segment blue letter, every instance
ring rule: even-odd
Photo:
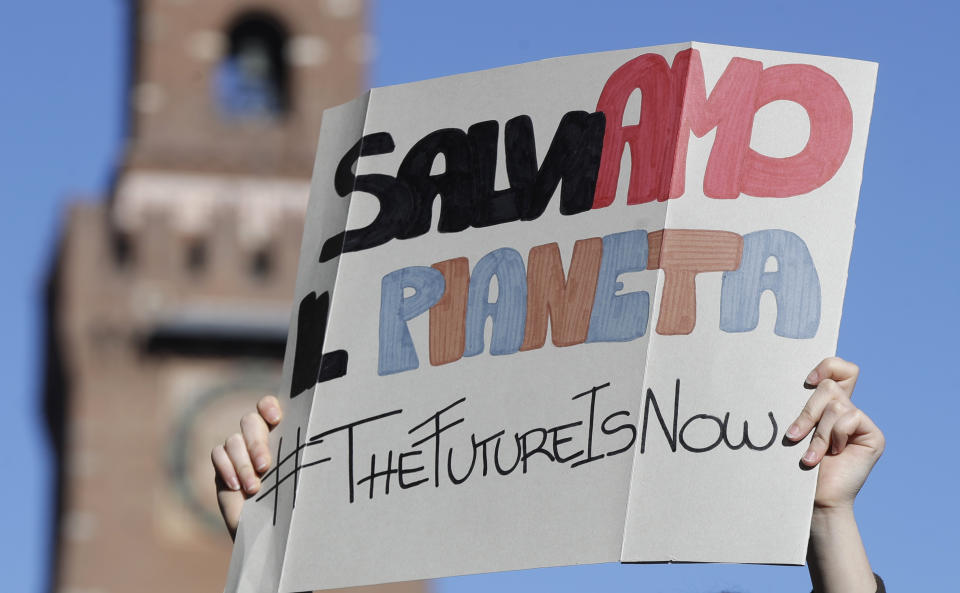
[[[722,281],[720,329],[727,332],[741,332],[754,330],[758,326],[760,297],[766,289],[774,294],[777,305],[777,318],[774,331],[776,335],[789,338],[813,338],[817,331],[820,317],[820,284],[813,261],[803,240],[792,232],[774,229],[745,234],[741,266],[737,271],[724,273]],[[779,268],[774,272],[764,272],[769,257],[775,257]]]
[[[445,281],[441,272],[430,267],[414,266],[400,269],[385,275],[382,280],[381,305],[380,313],[378,374],[382,376],[418,368],[419,363],[415,348],[407,326],[408,321],[425,312],[441,298],[445,289]],[[415,294],[409,297],[404,297],[404,291],[407,287],[415,290]]]
[[[471,275],[466,320],[465,356],[475,356],[484,350],[484,328],[487,317],[493,317],[493,330],[489,353],[496,355],[512,354],[518,351],[523,341],[526,313],[526,274],[522,257],[515,249],[501,248],[491,252],[478,261]],[[497,278],[498,294],[496,301],[492,303],[488,302],[490,281],[495,274]]]
[[[634,230],[603,236],[603,252],[589,328],[587,342],[623,342],[632,340],[645,335],[649,313],[649,294],[645,290],[619,295],[615,294],[623,289],[623,284],[618,279],[621,274],[646,269],[648,253],[647,232],[642,230]]]

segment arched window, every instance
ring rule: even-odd
[[[288,70],[285,53],[288,34],[285,27],[274,17],[267,13],[257,11],[244,13],[232,22],[227,31],[227,52],[218,69],[216,80],[218,99],[221,110],[227,117],[246,118],[278,117],[282,115],[289,109]]]

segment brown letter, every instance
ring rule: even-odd
[[[468,259],[463,257],[436,263],[431,266],[443,274],[445,281],[445,291],[441,299],[429,310],[429,340],[431,365],[437,366],[458,360],[463,356],[465,345],[465,322],[470,272]]]
[[[695,278],[698,273],[716,271],[734,271],[740,266],[744,239],[739,234],[725,231],[669,229],[648,234],[649,252],[647,269],[664,269],[664,281],[659,318],[656,330],[658,334],[665,335],[690,334],[694,328],[696,321],[696,291]]]
[[[586,340],[602,254],[602,238],[590,238],[575,242],[568,278],[564,280],[564,272],[558,246],[554,243],[534,247],[529,252],[527,270],[527,315],[524,340],[519,350],[523,351],[541,348],[545,344],[548,315],[550,319],[552,341],[555,346],[563,347],[582,343]]]

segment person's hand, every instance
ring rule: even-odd
[[[282,414],[278,400],[272,396],[266,396],[257,403],[257,412],[251,412],[243,416],[240,423],[241,431],[230,436],[224,443],[213,448],[211,452],[211,458],[215,471],[218,505],[231,538],[235,536],[242,508],[245,500],[259,491],[261,484],[260,478],[270,467],[272,460],[268,444],[268,432],[279,424]]]
[[[855,498],[885,447],[885,437],[872,420],[850,401],[860,369],[854,364],[833,356],[824,360],[809,374],[805,383],[816,388],[800,415],[787,430],[786,437],[796,443],[816,429],[801,462],[811,468],[821,464],[815,498],[815,509],[852,509]]]
[[[788,428],[786,437],[795,442],[804,438],[813,430],[814,434],[800,462],[810,468],[820,465],[811,524],[807,560],[814,591],[818,593],[874,593],[878,586],[860,537],[853,510],[854,500],[885,446],[884,436],[877,426],[850,401],[860,371],[856,365],[838,358],[826,358],[806,378],[806,385],[816,388],[798,418]]]

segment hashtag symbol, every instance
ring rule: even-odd
[[[272,477],[272,483],[268,489],[261,493],[254,501],[258,502],[272,494],[273,502],[273,525],[276,525],[277,511],[281,485],[292,477],[293,481],[292,508],[295,508],[300,472],[304,469],[330,461],[330,456],[313,461],[302,463],[305,448],[323,443],[322,439],[307,442],[302,439],[300,426],[296,434],[296,445],[291,452],[283,456],[283,437],[279,437],[276,456],[279,462],[261,478],[265,485]],[[292,460],[293,468],[283,475],[284,467]]]

